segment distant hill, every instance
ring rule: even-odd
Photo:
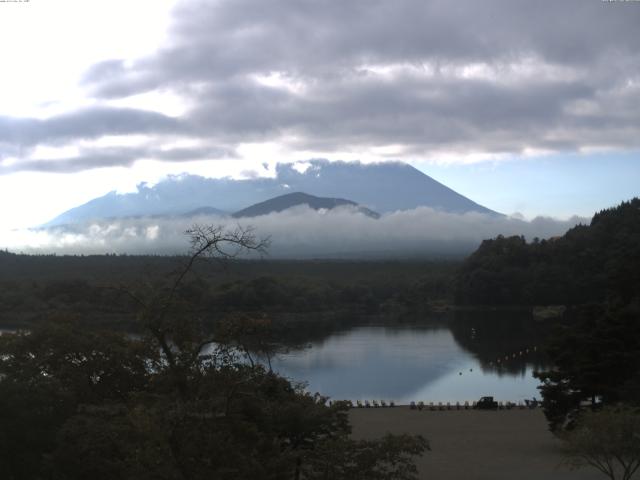
[[[97,219],[161,215],[182,215],[205,206],[211,206],[222,211],[234,212],[256,203],[293,192],[304,192],[319,197],[346,198],[381,213],[412,209],[423,206],[454,213],[478,212],[493,215],[497,214],[461,195],[409,165],[398,162],[367,164],[356,162],[330,162],[322,159],[292,164],[277,164],[275,171],[255,172],[272,176],[238,180],[228,178],[210,179],[192,175],[172,176],[154,186],[140,184],[136,192],[123,194],[112,192],[63,213],[49,222],[44,226],[51,226],[76,223]]]
[[[277,212],[281,212],[290,208],[301,205],[306,205],[315,210],[325,209],[330,210],[339,207],[352,207],[357,211],[372,218],[380,218],[379,214],[350,200],[335,198],[318,197],[300,192],[295,192],[276,197],[253,205],[237,212],[232,215],[234,218],[251,217],[255,217]]]

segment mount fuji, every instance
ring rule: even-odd
[[[123,194],[112,192],[64,212],[43,226],[48,227],[80,223],[95,220],[131,217],[183,215],[199,211],[219,212],[231,214],[254,204],[295,192],[302,192],[308,195],[344,199],[382,214],[402,210],[409,210],[424,206],[450,213],[477,212],[494,216],[499,214],[471,200],[440,183],[410,165],[398,162],[367,164],[356,162],[330,162],[326,160],[312,160],[291,164],[277,164],[273,176],[237,180],[229,178],[215,179],[192,175],[171,176],[155,185],[139,184],[136,192]]]

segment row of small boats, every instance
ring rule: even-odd
[[[416,410],[445,411],[446,410],[465,410],[483,408],[477,401],[470,402],[468,401],[462,402],[431,402],[427,403],[422,401],[412,401],[409,405],[409,409]],[[346,402],[351,408],[391,408],[396,407],[395,401],[375,400],[357,400],[355,404],[351,401]],[[539,407],[539,401],[535,400],[527,400],[516,402],[497,402],[496,409],[500,410],[523,409],[533,409]]]

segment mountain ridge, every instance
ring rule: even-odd
[[[467,198],[433,179],[410,165],[398,162],[367,164],[356,162],[330,162],[326,160],[311,160],[292,164],[277,163],[274,177],[264,177],[236,180],[229,178],[208,178],[192,175],[170,177],[151,187],[142,182],[135,193],[118,194],[114,191],[66,211],[44,225],[46,227],[109,218],[162,215],[180,215],[209,205],[226,212],[238,211],[250,205],[292,192],[305,192],[313,196],[335,198],[347,198],[380,213],[414,209],[423,206],[453,213],[477,212],[492,215],[499,214]]]
[[[340,207],[349,206],[354,208],[358,212],[373,218],[379,218],[380,214],[358,204],[350,200],[340,198],[320,197],[301,192],[293,192],[291,193],[274,197],[263,202],[259,202],[232,214],[233,218],[254,217],[284,211],[290,208],[301,205],[306,205],[310,208],[317,210],[325,209],[329,210]]]

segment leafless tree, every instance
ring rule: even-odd
[[[258,237],[252,228],[238,226],[232,230],[222,226],[196,225],[184,232],[190,239],[191,249],[183,265],[172,274],[168,285],[148,291],[141,295],[126,287],[120,287],[121,291],[130,297],[137,305],[143,329],[150,333],[161,349],[163,359],[173,371],[180,368],[180,364],[194,362],[204,347],[213,342],[213,338],[204,338],[199,331],[195,333],[193,322],[183,321],[177,322],[170,314],[176,305],[179,290],[199,259],[211,259],[222,262],[230,260],[247,253],[266,254],[271,239]]]

